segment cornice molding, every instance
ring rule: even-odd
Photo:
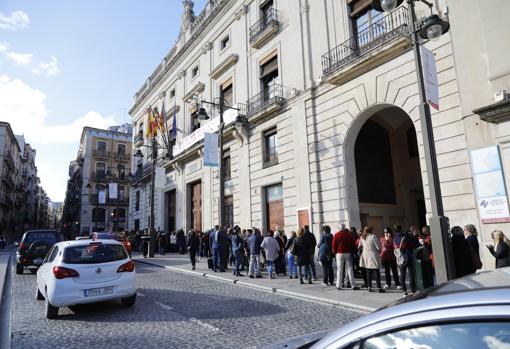
[[[228,69],[237,63],[238,59],[239,59],[239,55],[235,54],[231,54],[228,56],[211,71],[209,75],[212,79],[217,79]]]
[[[188,91],[182,99],[185,101],[186,101],[190,100],[193,96],[200,93],[204,91],[205,87],[205,84],[201,82],[198,82],[192,89]]]

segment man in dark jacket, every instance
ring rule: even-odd
[[[178,251],[179,254],[184,254],[186,253],[185,249],[186,243],[184,230],[182,229],[177,230],[176,239]]]
[[[333,261],[333,257],[332,244],[333,238],[330,227],[326,225],[323,228],[323,233],[318,246],[319,250],[319,259],[321,262],[323,273],[323,285],[329,285],[334,286],[334,273],[332,265]]]
[[[257,278],[262,278],[260,270],[260,262],[261,244],[263,240],[261,233],[259,229],[254,228],[253,233],[248,239],[248,247],[250,260],[249,265],[249,277],[254,279],[254,273]]]
[[[225,269],[222,266],[222,259],[223,251],[225,243],[229,244],[228,243],[228,238],[224,232],[220,228],[217,224],[212,232],[211,231],[210,238],[211,247],[213,254],[213,268],[214,272],[220,271],[225,273]]]
[[[317,245],[317,242],[315,236],[310,230],[308,225],[304,225],[305,235],[305,239],[309,241],[307,243],[310,247],[310,251],[309,249],[310,257],[310,266],[314,281],[317,281],[317,276],[315,264],[314,259],[315,261],[315,249]]]

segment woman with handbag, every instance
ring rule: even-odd
[[[367,281],[368,291],[371,292],[372,279],[375,275],[377,288],[379,293],[382,293],[386,291],[381,287],[380,273],[381,263],[381,258],[380,254],[381,250],[381,246],[378,239],[373,233],[373,228],[365,227],[364,231],[364,235],[361,241],[363,248],[363,250],[360,262],[360,267],[366,268],[367,272]]]

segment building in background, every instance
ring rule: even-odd
[[[8,123],[0,121],[0,232],[6,235],[11,240],[20,239],[24,231],[31,229],[50,227],[48,205],[49,199],[41,185],[37,173],[37,168],[35,164],[36,151],[25,140],[24,136],[16,136]]]
[[[62,216],[62,227],[68,237],[72,237],[82,234],[87,235],[94,231],[121,231],[127,228],[127,210],[129,202],[129,185],[128,176],[131,171],[131,157],[132,139],[131,128],[129,124],[111,127],[107,130],[84,127],[82,134],[77,159],[71,162],[69,168],[69,177]]]

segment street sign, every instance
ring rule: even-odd
[[[439,110],[439,89],[438,82],[436,65],[434,53],[423,46],[421,46],[421,52],[423,69],[424,79],[426,94],[427,101],[434,109]]]

